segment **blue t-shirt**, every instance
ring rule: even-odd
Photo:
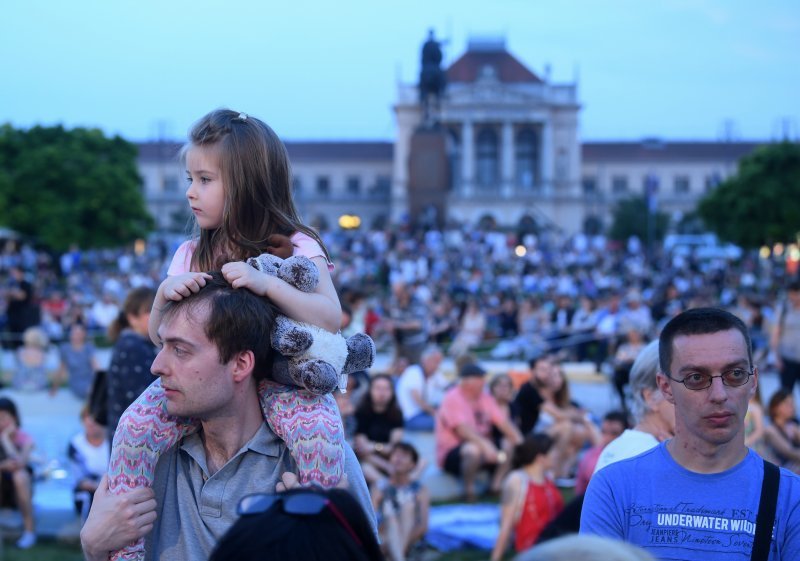
[[[642,547],[660,560],[746,561],[750,559],[763,477],[763,461],[752,449],[741,463],[724,472],[713,474],[702,474],[689,471],[676,463],[663,444],[635,457],[614,463],[598,471],[591,479],[582,510],[580,532],[620,539]],[[776,516],[769,561],[800,561],[800,477],[782,468]]]

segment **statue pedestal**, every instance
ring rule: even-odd
[[[426,228],[443,226],[446,215],[446,202],[450,184],[450,173],[446,147],[446,131],[436,128],[430,129],[419,129],[411,136],[408,166],[408,193],[409,215],[413,226]]]

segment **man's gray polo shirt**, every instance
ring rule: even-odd
[[[226,464],[216,473],[209,476],[202,441],[199,434],[190,435],[161,457],[156,467],[154,490],[157,503],[157,518],[153,532],[147,538],[147,560],[206,561],[216,543],[237,519],[236,508],[240,498],[250,493],[263,492],[274,492],[281,475],[286,471],[296,472],[295,464],[284,444],[266,425],[262,425],[252,439]],[[348,477],[350,489],[374,523],[368,490],[359,464],[351,448],[347,445],[345,471]]]

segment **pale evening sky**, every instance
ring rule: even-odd
[[[160,129],[169,139],[183,139],[190,124],[211,109],[224,106],[262,117],[286,140],[393,139],[395,127],[392,110],[398,80],[415,83],[419,67],[419,50],[431,26],[446,43],[445,60],[450,64],[465,51],[469,36],[504,36],[508,50],[540,76],[549,63],[554,82],[579,81],[581,137],[588,140],[633,139],[656,135],[668,139],[720,139],[727,120],[736,139],[778,139],[786,129],[794,139],[800,137],[800,3],[795,0],[663,0],[655,3],[632,0],[542,2],[538,0],[455,0],[353,1],[179,0],[10,0],[4,3],[0,50],[0,122],[26,128],[35,124],[96,127],[135,141],[158,138]]]

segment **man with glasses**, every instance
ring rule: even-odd
[[[675,436],[638,456],[611,464],[594,474],[587,490],[581,520],[581,532],[618,538],[643,547],[660,559],[746,560],[751,558],[756,532],[756,521],[767,519],[759,511],[766,466],[762,459],[744,445],[744,420],[750,398],[756,390],[759,374],[753,365],[750,338],[746,327],[737,316],[716,308],[697,308],[678,314],[664,327],[659,340],[660,371],[657,377],[659,391],[675,406]],[[765,542],[771,561],[800,559],[800,478],[781,468],[778,479],[777,507],[773,525],[760,523],[766,530]]]
[[[81,541],[88,561],[105,560],[110,553],[146,535],[146,560],[205,561],[218,541],[238,518],[237,505],[242,497],[255,493],[274,492],[279,485],[292,487],[294,463],[285,445],[264,423],[256,389],[257,384],[267,376],[271,363],[270,338],[274,309],[266,300],[245,289],[234,289],[217,273],[197,293],[166,305],[158,332],[162,347],[152,366],[152,372],[161,378],[170,415],[200,419],[201,431],[184,438],[172,449],[161,456],[155,470],[153,489],[141,488],[119,495],[110,495],[104,478],[96,494],[88,519],[81,532]],[[346,446],[345,471],[350,487],[366,512],[372,512],[364,478],[352,450]]]

